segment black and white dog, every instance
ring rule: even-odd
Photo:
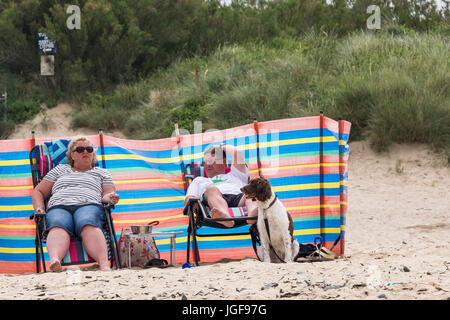
[[[294,227],[292,218],[284,206],[274,193],[268,180],[263,178],[258,177],[251,180],[249,184],[241,188],[246,197],[258,202],[258,214],[257,227],[261,243],[262,249],[258,250],[258,255],[261,261],[266,262],[293,262],[299,253],[299,245],[296,239],[293,238],[293,231]]]

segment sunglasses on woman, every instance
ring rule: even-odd
[[[94,148],[90,146],[86,147],[79,146],[77,147],[73,150],[79,153],[83,153],[86,150],[88,153],[92,153],[94,150]]]

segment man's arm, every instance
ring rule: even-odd
[[[190,198],[195,198],[200,199],[200,196],[198,195],[199,191],[198,179],[197,178],[193,179],[189,185],[184,202],[184,204],[185,208],[188,203]]]
[[[220,143],[220,148],[229,156],[230,156],[232,160],[232,164],[240,171],[244,173],[246,173],[246,168],[247,168],[244,157],[243,153],[235,147],[231,145],[229,145],[222,143],[221,145]]]

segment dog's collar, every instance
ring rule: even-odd
[[[268,207],[264,209],[266,210],[273,206],[277,199],[277,195],[275,195],[275,197]]]

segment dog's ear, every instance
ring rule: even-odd
[[[257,182],[256,191],[256,197],[259,201],[263,202],[271,198],[272,193],[270,184],[268,180],[263,178],[259,178]]]

